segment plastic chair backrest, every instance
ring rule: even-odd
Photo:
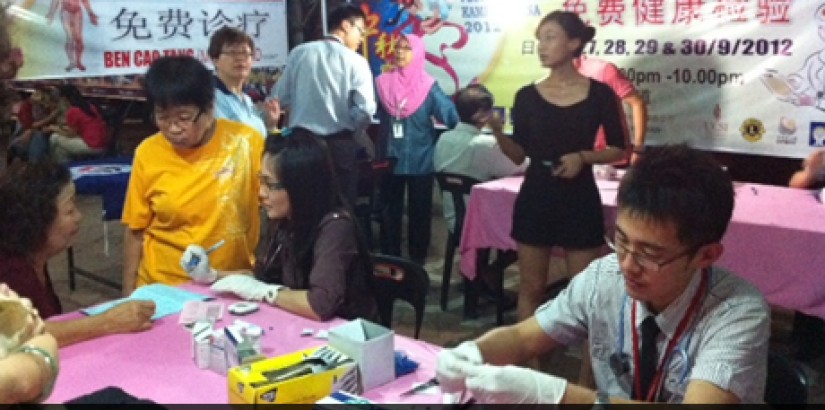
[[[414,308],[416,316],[415,338],[418,338],[422,322],[430,280],[426,270],[421,266],[405,258],[380,254],[373,254],[374,287],[380,316],[383,325],[390,328],[392,324],[392,313],[395,300],[400,299],[406,301]]]
[[[464,195],[469,195],[473,185],[480,183],[480,181],[468,176],[460,174],[445,172],[437,172],[435,175],[444,199],[446,199],[448,192],[452,198],[455,215],[455,225],[452,230],[459,236],[462,230],[464,217],[466,213],[466,205],[464,199]]]
[[[808,377],[800,365],[788,357],[778,352],[770,351],[768,357],[767,374],[764,400],[766,404],[806,404],[808,399],[809,382]]]

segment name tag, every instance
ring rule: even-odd
[[[396,138],[403,138],[404,134],[404,127],[402,122],[398,120],[394,120],[392,125],[392,129],[393,137]]]

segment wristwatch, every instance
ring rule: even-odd
[[[637,145],[633,144],[635,145],[631,145],[632,151],[635,154],[643,154],[645,151],[645,146],[643,145]]]
[[[596,399],[592,408],[594,410],[605,410],[609,406],[610,402],[608,393],[604,391],[596,391]]]

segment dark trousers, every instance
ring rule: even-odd
[[[350,207],[354,207],[357,198],[358,190],[358,179],[359,173],[357,155],[360,148],[359,144],[354,140],[352,131],[345,130],[328,136],[321,136],[328,146],[332,158],[338,183],[342,193]]]
[[[402,218],[404,206],[405,190],[407,195],[407,206],[408,222],[407,226],[408,240],[408,251],[410,259],[416,263],[423,264],[430,244],[433,179],[432,175],[417,176],[395,175],[389,175],[381,185],[380,194],[383,207],[380,238],[381,252],[390,255],[401,255]]]

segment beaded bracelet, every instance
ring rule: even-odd
[[[22,353],[25,353],[39,357],[45,362],[50,369],[51,373],[44,385],[41,393],[38,398],[38,402],[42,402],[49,397],[53,389],[59,370],[59,365],[57,360],[48,352],[40,347],[28,345],[24,345],[15,351]]]

